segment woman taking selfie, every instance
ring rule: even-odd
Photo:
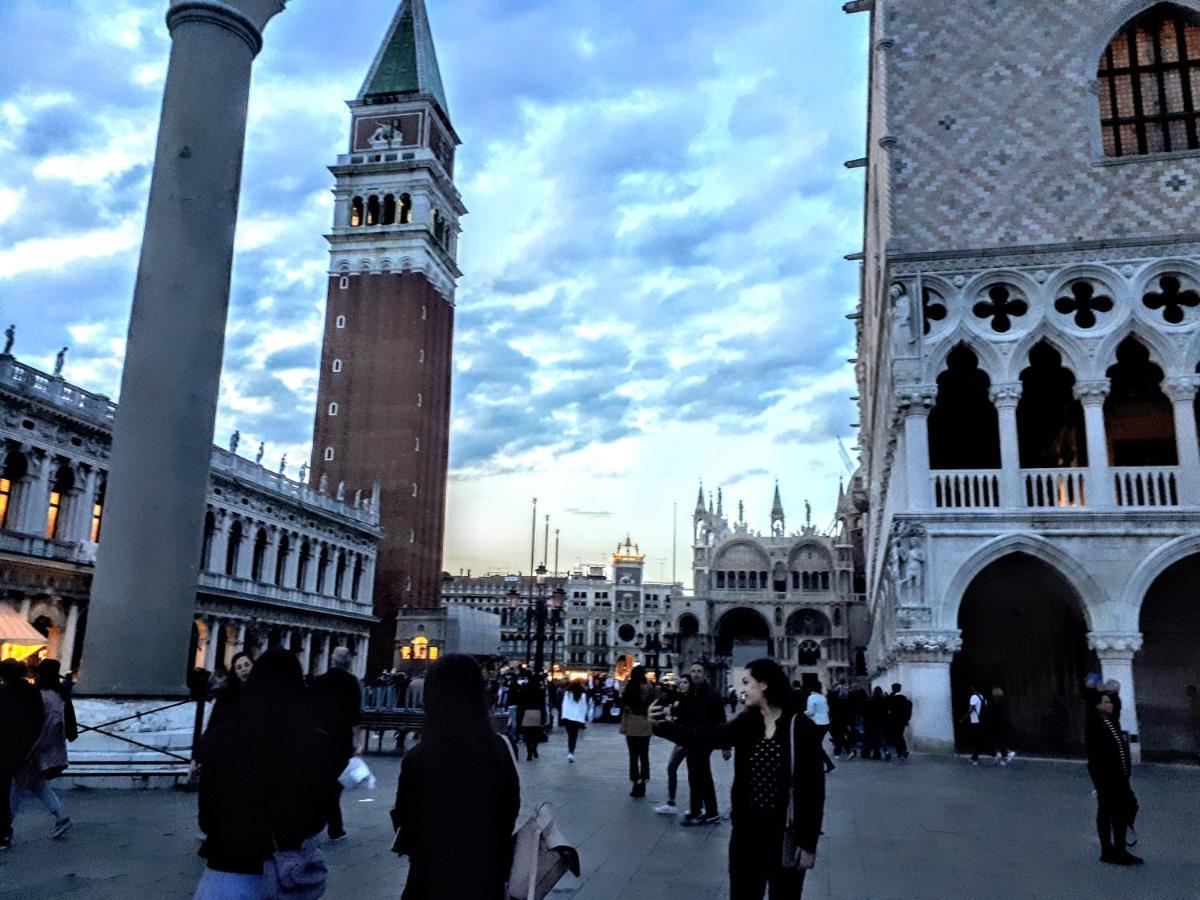
[[[656,734],[682,744],[709,748],[731,748],[735,751],[734,780],[731,793],[732,825],[729,860],[731,900],[762,900],[769,886],[771,900],[790,900],[801,897],[805,874],[814,865],[824,808],[825,776],[818,731],[811,721],[791,708],[792,692],[783,670],[771,659],[760,659],[750,663],[740,685],[745,694],[745,710],[733,720],[714,727],[695,729],[665,720],[666,710],[654,703],[649,710]]]

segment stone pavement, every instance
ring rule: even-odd
[[[1144,767],[1134,777],[1142,807],[1139,852],[1148,863],[1137,871],[1099,865],[1090,784],[1082,764],[1019,760],[1012,768],[971,767],[957,758],[915,756],[905,764],[853,761],[840,764],[829,780],[826,824],[817,869],[810,874],[805,898],[1200,898],[1200,769]],[[557,729],[538,762],[521,762],[523,814],[543,799],[556,803],[563,832],[577,843],[582,857],[583,877],[563,879],[553,898],[644,900],[701,900],[727,897],[726,866],[729,824],[695,829],[679,828],[676,817],[656,816],[651,808],[665,794],[665,765],[670,745],[656,739],[652,748],[653,777],[646,800],[629,799],[624,744],[614,725],[592,726],[582,735],[577,764],[566,763],[562,732]],[[0,898],[188,898],[200,874],[194,795],[167,791],[129,792],[96,789],[67,792],[64,799],[77,826],[63,841],[48,840],[49,817],[27,806],[17,821],[18,844],[0,856]],[[366,900],[400,896],[408,863],[391,855],[388,815],[399,765],[394,757],[370,757],[381,786],[371,794],[350,793],[343,800],[350,840],[326,849],[332,873],[328,898]],[[733,765],[713,756],[720,798],[725,803]],[[686,779],[681,779],[681,800],[686,801]]]

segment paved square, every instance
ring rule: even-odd
[[[1200,836],[1195,823],[1200,804],[1200,770],[1151,766],[1137,771],[1134,782],[1141,802],[1139,854],[1148,862],[1138,871],[1100,865],[1093,825],[1094,807],[1086,771],[1081,764],[1018,760],[1012,768],[974,767],[947,757],[914,757],[905,764],[856,761],[841,764],[829,780],[826,822],[817,869],[810,876],[805,898],[1200,898]],[[521,762],[523,814],[543,799],[556,803],[563,832],[578,844],[583,864],[582,878],[566,878],[552,896],[582,900],[701,900],[727,897],[726,854],[730,824],[685,830],[674,817],[656,815],[652,808],[665,794],[665,765],[671,745],[657,739],[652,746],[653,777],[646,800],[629,799],[624,744],[614,725],[592,726],[583,734],[576,764],[566,763],[562,732],[557,729],[537,762]],[[17,821],[18,845],[0,856],[0,898],[188,898],[199,876],[194,794],[84,790],[64,795],[76,827],[62,842],[48,839],[49,817],[27,806]],[[389,853],[391,834],[388,819],[399,763],[394,757],[371,757],[380,785],[372,795],[351,794],[343,798],[350,840],[326,849],[332,872],[328,898],[367,900],[400,896],[408,864]],[[714,755],[714,768],[724,813],[733,766]],[[681,779],[681,800],[686,803],[686,779]]]

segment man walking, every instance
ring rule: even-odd
[[[310,713],[313,724],[328,735],[336,757],[337,773],[329,786],[327,805],[328,836],[331,841],[341,841],[346,837],[340,805],[340,797],[344,786],[337,779],[359,748],[358,727],[361,721],[361,689],[357,678],[351,673],[352,655],[347,647],[338,647],[332,652],[329,670],[314,680],[311,690]]]
[[[711,750],[705,747],[689,746],[686,751],[690,800],[690,812],[680,823],[685,826],[716,824],[720,822],[715,789],[711,769]],[[691,686],[689,693],[680,704],[679,721],[686,726],[698,729],[715,727],[727,721],[721,697],[712,689],[703,665],[698,662],[692,665],[689,671]],[[729,750],[722,750],[723,758],[728,760],[731,754]]]
[[[41,733],[44,715],[42,698],[38,691],[24,679],[24,664],[14,658],[0,662],[0,851],[9,849],[12,845],[12,817],[11,796],[13,777],[27,762]]]
[[[984,709],[987,701],[972,683],[970,690],[967,714],[963,720],[967,726],[972,752],[970,759],[972,765],[978,765],[979,756],[984,747],[985,738],[983,725]]]
[[[903,686],[899,683],[892,683],[891,692],[888,698],[888,731],[886,740],[889,747],[894,749],[898,759],[903,760],[908,758],[909,754],[905,736],[905,732],[911,719],[912,713],[912,703],[901,691]]]

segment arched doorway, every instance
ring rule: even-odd
[[[1134,659],[1134,681],[1137,699],[1138,722],[1143,759],[1200,762],[1200,699],[1196,696],[1200,685],[1200,618],[1195,586],[1200,583],[1200,555],[1193,555],[1177,562],[1168,568],[1154,581],[1143,600],[1140,617],[1143,646]]]
[[[740,607],[728,611],[718,622],[716,649],[718,655],[724,657],[736,657],[734,665],[742,665],[752,659],[770,655],[769,624],[760,612],[748,608]],[[748,652],[753,655],[743,658]]]
[[[1013,743],[1017,751],[1060,756],[1083,755],[1084,722],[1080,691],[1086,674],[1100,669],[1086,642],[1087,626],[1080,598],[1064,577],[1050,565],[1019,551],[995,561],[982,570],[965,590],[959,612],[958,622],[964,644],[951,665],[953,714],[960,748],[969,746],[959,721],[964,714],[972,684],[987,697],[996,686],[1004,691],[1011,722]]]

